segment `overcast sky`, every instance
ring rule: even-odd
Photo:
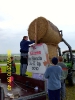
[[[59,29],[59,30],[63,30],[63,36],[66,41],[71,45],[72,49],[75,49],[75,18],[75,0],[0,0],[0,54],[4,53],[5,55],[7,52],[7,50],[11,50],[13,54],[14,53],[19,53],[19,48],[20,50],[19,44],[22,39],[23,36],[28,34],[27,30],[30,23],[36,18],[40,16],[42,16],[46,18],[56,25]],[[63,51],[64,50],[67,49],[66,45],[64,43],[60,43],[59,45]]]

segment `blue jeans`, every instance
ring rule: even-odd
[[[20,73],[21,75],[25,75],[27,68],[27,64],[21,64],[20,67]]]
[[[48,92],[49,100],[60,100],[60,89],[56,90],[49,90],[48,88]]]
[[[61,82],[61,98],[62,100],[66,97],[66,93],[65,82],[63,79]]]

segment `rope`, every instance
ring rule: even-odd
[[[22,90],[26,92],[28,91],[22,88],[18,85],[17,84],[15,81],[13,81],[15,85],[22,89]]]

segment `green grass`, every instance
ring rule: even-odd
[[[6,64],[8,62],[6,61],[0,61],[0,64]],[[20,61],[15,61],[15,63],[20,63]]]
[[[16,64],[16,74],[20,74],[20,64]],[[6,73],[6,66],[2,66],[1,69],[2,69],[2,73]],[[26,74],[30,77],[32,77],[32,73],[30,72],[26,72]]]
[[[17,64],[16,69],[16,74],[20,74],[20,66],[21,65]],[[6,66],[2,66],[1,69],[2,69],[2,73],[6,73]]]
[[[73,86],[69,86],[68,82],[66,85],[66,100],[75,100],[75,85]]]
[[[6,64],[7,62],[6,61],[4,62],[5,61],[0,61],[0,64]]]
[[[66,99],[64,100],[75,100],[75,86],[69,86],[68,82],[67,84],[66,82]],[[20,74],[20,65],[18,63],[16,66],[16,74]],[[5,73],[6,71],[6,66],[2,66],[1,69],[2,67],[2,72]],[[29,77],[32,77],[32,73],[28,72],[25,73],[28,74]],[[48,100],[48,99],[47,98],[47,100]]]

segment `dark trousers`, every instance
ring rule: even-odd
[[[66,96],[66,89],[65,84],[65,80],[61,80],[61,100],[64,100]]]
[[[5,96],[3,87],[0,86],[0,100],[4,100],[4,98]]]
[[[20,64],[21,64],[20,67],[20,74],[23,75],[26,73],[28,62],[28,53],[21,53]]]
[[[21,53],[20,62],[22,64],[28,64],[28,53]]]
[[[48,94],[49,100],[60,100],[60,89],[56,90],[49,90],[48,88]]]

